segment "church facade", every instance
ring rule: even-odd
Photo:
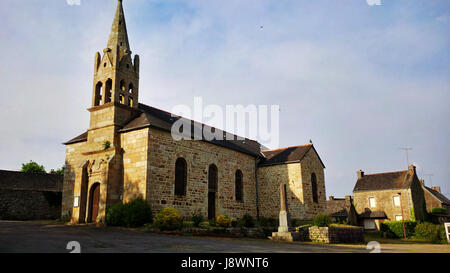
[[[96,52],[94,62],[94,76],[89,126],[86,132],[66,142],[66,168],[64,177],[62,215],[70,215],[73,223],[103,222],[109,207],[116,202],[127,202],[139,197],[148,201],[154,213],[165,206],[176,208],[188,219],[195,212],[203,214],[205,218],[212,219],[221,214],[236,218],[249,214],[255,217],[278,218],[280,203],[279,184],[288,184],[288,204],[292,219],[312,219],[317,213],[326,211],[324,165],[312,143],[304,145],[273,150],[264,150],[262,145],[251,139],[227,138],[223,140],[176,140],[172,137],[171,130],[174,123],[181,118],[162,110],[139,103],[139,55],[132,56],[129,44],[122,1],[119,0],[107,46],[101,54]],[[206,125],[187,120],[194,128],[200,125],[203,129]],[[215,129],[220,134],[228,133]]]

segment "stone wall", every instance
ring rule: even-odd
[[[28,220],[55,219],[59,218],[61,214],[61,208],[62,190],[63,176],[55,174],[36,174],[8,171],[0,171],[0,219],[13,220]]]
[[[280,200],[279,185],[283,183],[288,184],[287,198],[289,210],[292,218],[301,220],[308,219],[313,219],[317,214],[326,210],[326,198],[324,176],[323,167],[316,153],[311,149],[300,163],[293,163],[268,166],[258,168],[258,182],[260,206],[260,215],[263,217],[274,218],[278,218],[280,207]],[[311,173],[316,173],[318,192],[318,203],[313,203],[311,180]]]
[[[363,228],[359,227],[320,227],[314,226],[309,228],[309,238],[312,242],[327,243],[364,243],[364,235]]]
[[[403,215],[405,220],[409,220],[413,218],[413,213],[416,214],[416,211],[421,212],[420,208],[415,208],[410,189],[398,189],[394,190],[365,191],[354,192],[354,202],[357,213],[361,214],[368,211],[384,211],[389,221],[395,221],[396,216],[401,216],[402,212],[401,208],[403,207]],[[398,196],[399,191],[401,194],[400,198],[401,206],[394,206],[394,196]],[[369,200],[371,197],[375,198],[376,206],[374,207],[370,207]]]
[[[149,128],[144,128],[146,129],[137,130],[124,133],[121,134],[121,142],[123,150],[123,170],[124,174],[123,178],[124,182],[123,191],[123,201],[126,202],[130,201],[139,197],[146,198],[148,182],[149,168],[148,160],[149,152],[148,154]]]
[[[167,206],[176,208],[186,217],[191,217],[193,212],[197,211],[207,218],[208,206],[208,169],[211,164],[216,164],[218,171],[218,190],[216,196],[216,216],[223,214],[236,218],[240,218],[247,213],[256,218],[255,159],[249,155],[215,145],[202,141],[185,140],[177,141],[173,140],[170,133],[156,129],[150,127],[149,136],[148,160],[147,199],[151,201],[151,206],[154,212],[163,207]],[[187,161],[187,187],[185,196],[174,196],[174,182],[175,162],[180,156]],[[243,175],[243,203],[235,200],[235,174],[237,170],[241,170]]]

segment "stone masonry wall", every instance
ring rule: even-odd
[[[149,137],[147,187],[147,199],[151,201],[151,207],[154,212],[163,207],[173,207],[177,209],[186,217],[191,217],[194,211],[199,211],[206,219],[208,210],[208,169],[211,164],[216,164],[218,171],[218,189],[216,197],[216,216],[223,214],[236,218],[241,218],[246,212],[256,218],[255,164],[255,160],[252,156],[205,142],[187,140],[175,141],[169,132],[150,128]],[[174,179],[175,163],[178,157],[183,157],[187,163],[187,183],[186,196],[174,196]],[[235,201],[235,174],[238,169],[243,172],[243,202]]]
[[[262,217],[275,218],[279,218],[280,200],[279,186],[282,182],[288,185],[287,199],[289,210],[291,215],[291,219],[297,219],[302,220],[309,219],[313,219],[315,215],[326,210],[326,197],[323,167],[316,153],[311,149],[300,163],[292,163],[261,167],[258,170],[258,182],[260,206],[260,214]],[[316,175],[318,190],[318,203],[314,203],[312,196],[311,175],[314,171]]]
[[[325,186],[324,167],[321,162],[318,156],[313,149],[310,149],[301,162],[300,167],[301,167],[302,183],[304,196],[304,200],[306,208],[305,213],[306,211],[305,218],[308,219],[312,219],[319,213],[326,212],[326,191]],[[311,173],[315,173],[316,177],[318,194],[318,203],[313,202],[312,188],[311,181]]]
[[[139,197],[146,198],[148,180],[147,178],[148,174],[148,151],[149,131],[148,127],[143,129],[127,132],[121,134],[121,142],[123,150],[123,165],[124,171],[123,184],[123,201],[126,202],[130,201]]]
[[[411,210],[413,202],[412,201],[410,191],[409,189],[404,189],[398,190],[390,190],[370,191],[364,192],[360,191],[358,192],[354,192],[354,201],[356,210],[358,214],[364,213],[366,211],[384,211],[389,221],[395,221],[395,215],[402,215],[401,206],[394,206],[394,196],[397,196],[400,191],[401,193],[400,201],[403,207],[403,213],[405,220],[411,219]],[[369,197],[375,197],[376,207],[372,208],[369,204]]]
[[[273,218],[277,219],[279,217],[280,205],[280,184],[284,183],[288,185],[287,190],[287,197],[288,206],[292,219],[304,219],[306,214],[305,210],[303,190],[301,175],[300,163],[292,163],[290,164],[283,164],[264,167],[260,167],[258,170],[258,187],[259,191],[260,217]]]
[[[6,171],[0,170],[0,219],[7,220],[29,220],[52,219],[56,219],[60,217],[62,192],[63,176],[56,174],[43,174],[27,173],[12,171]]]
[[[320,227],[314,226],[309,228],[309,238],[312,242],[327,243],[364,243],[364,237],[363,228],[357,227]]]

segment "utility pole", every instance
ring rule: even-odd
[[[404,221],[403,206],[401,200],[401,192],[398,192],[398,194],[400,197],[400,201],[402,216],[402,222],[403,232],[404,238],[406,241],[406,236],[405,225]]]
[[[406,147],[401,147],[398,149],[405,150],[406,154],[407,167],[408,166],[409,166],[408,150],[409,151],[413,149],[410,147],[409,148],[407,144]]]

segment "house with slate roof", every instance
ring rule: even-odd
[[[367,230],[374,230],[379,229],[380,222],[385,221],[398,221],[403,219],[408,220],[414,219],[419,220],[423,220],[425,216],[426,207],[423,187],[417,176],[415,165],[410,165],[408,170],[392,172],[369,174],[365,174],[361,169],[357,173],[358,177],[353,191],[354,203],[358,216],[360,224]]]
[[[450,200],[445,196],[441,193],[441,189],[439,186],[429,187],[425,186],[424,180],[421,179],[420,181],[422,184],[425,196],[426,205],[427,209],[427,212],[431,212],[432,208],[443,208],[446,210],[446,214],[450,216]]]

